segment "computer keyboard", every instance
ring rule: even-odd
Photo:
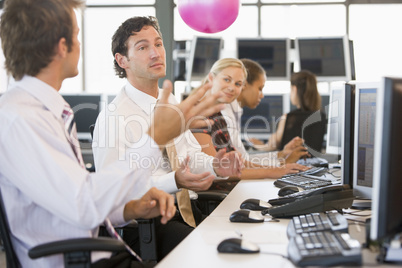
[[[309,176],[307,175],[295,175],[293,176],[284,177],[277,179],[274,183],[274,185],[279,188],[281,188],[288,185],[291,185],[299,187],[305,190],[313,189],[326,186],[331,185],[333,184],[331,180],[327,180]]]
[[[288,225],[287,232],[288,238],[294,237],[298,234],[306,232],[331,231],[348,232],[348,223],[346,218],[341,214],[336,211],[326,211],[328,212],[313,213],[294,216]]]
[[[324,166],[328,166],[328,161],[325,159],[317,157],[313,157],[309,158],[302,158],[297,161],[298,164],[309,166],[318,166],[322,167]]]
[[[325,232],[309,232],[298,234],[290,239],[288,247],[288,258],[297,266],[321,266],[348,265],[361,265],[362,261],[361,247],[359,242],[351,237],[348,233],[324,231]]]
[[[305,171],[301,171],[297,173],[289,174],[282,176],[285,177],[290,177],[300,175],[313,175],[318,173],[327,169],[328,168],[322,167],[311,167],[311,168]]]

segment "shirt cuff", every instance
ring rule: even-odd
[[[210,156],[209,155],[208,164],[208,169],[209,169],[208,171],[212,173],[210,174],[214,174],[216,178],[214,179],[217,180],[225,180],[229,178],[229,176],[225,177],[222,177],[218,175],[215,171],[213,167],[213,161],[214,157]]]
[[[152,183],[152,187],[153,186],[168,193],[175,193],[179,190],[176,183],[175,176],[175,172],[171,172],[166,174],[158,176],[151,176]]]
[[[110,213],[108,217],[113,225],[114,226],[122,226],[126,225],[132,221],[125,221],[124,216],[124,209],[125,205],[122,206]]]

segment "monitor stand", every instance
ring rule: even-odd
[[[351,208],[361,210],[366,210],[371,209],[371,204],[372,204],[371,200],[354,200],[352,205]]]

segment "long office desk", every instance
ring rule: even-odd
[[[278,188],[273,185],[274,180],[267,179],[265,180],[253,180],[241,181],[215,210],[185,239],[168,255],[156,266],[160,268],[187,267],[206,267],[210,268],[219,267],[241,268],[248,267],[252,268],[265,267],[294,267],[294,265],[287,259],[275,254],[279,254],[287,256],[287,250],[288,242],[286,231],[289,219],[281,219],[277,222],[271,221],[260,223],[233,223],[229,221],[229,217],[232,212],[238,209],[240,205],[245,199],[254,198],[266,200],[277,197]],[[218,244],[223,240],[227,238],[240,237],[241,235],[243,239],[250,241],[259,245],[261,252],[256,254],[236,254],[218,253],[217,248]],[[349,223],[349,231],[352,236],[360,241],[364,242],[365,238],[365,230],[364,225]],[[375,262],[376,254],[372,253],[367,249],[363,249],[363,260],[364,264],[372,266]],[[271,219],[268,215],[266,219]]]

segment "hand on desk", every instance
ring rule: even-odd
[[[289,174],[293,174],[310,169],[309,167],[295,163],[290,163],[292,164],[286,164],[280,167],[276,168],[272,168],[271,172],[270,170],[270,176],[268,177],[276,179],[283,177],[285,175]]]
[[[284,158],[286,163],[295,163],[300,159],[304,157],[311,157],[311,156],[307,150],[307,148],[303,146],[300,146],[291,151],[291,153],[286,155],[287,154],[283,153],[284,151],[279,152],[278,154],[278,158]]]

